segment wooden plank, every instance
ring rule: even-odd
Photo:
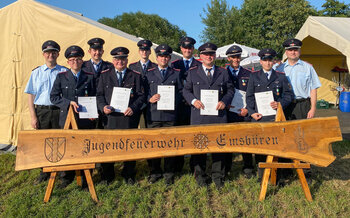
[[[47,188],[45,194],[44,198],[44,202],[47,203],[49,200],[52,193],[55,181],[55,180],[57,173],[58,172],[51,172]]]
[[[310,168],[310,164],[308,163],[302,163],[298,164],[294,163],[259,163],[259,167],[262,168],[301,168],[299,169],[304,168]]]
[[[275,186],[277,182],[277,169],[275,168],[271,168],[271,173],[270,184]],[[278,161],[278,157],[274,157],[272,163],[277,163]],[[259,167],[261,168],[260,165]]]
[[[48,167],[43,168],[43,172],[50,172],[67,171],[78,170],[93,169],[95,168],[95,164],[93,163],[91,164],[80,164],[64,166]]]
[[[97,163],[123,161],[191,154],[198,154],[222,152],[252,153],[264,154],[300,160],[325,167],[335,160],[330,143],[342,140],[338,117],[328,117],[294,121],[263,123],[241,123],[179,127],[173,127],[156,129],[124,130],[40,130],[20,131],[16,159],[16,170],[23,170],[43,167],[90,163]],[[57,150],[57,154],[54,158],[52,150]]]

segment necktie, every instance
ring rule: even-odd
[[[165,74],[165,70],[163,68],[161,71],[161,75],[164,80]]]
[[[190,61],[188,60],[186,60],[185,63],[185,70],[188,71],[189,67],[189,65]]]
[[[210,82],[212,78],[211,72],[212,68],[206,68],[207,74],[207,76],[209,80]]]
[[[146,64],[143,64],[143,72],[147,71],[146,70]]]
[[[122,80],[123,80],[122,76],[122,72],[117,71],[118,77],[118,82],[119,84],[117,85],[121,86],[122,84]]]
[[[270,78],[268,78],[269,74],[267,73],[265,73],[267,80]]]

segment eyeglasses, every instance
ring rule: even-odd
[[[72,62],[78,62],[82,61],[82,58],[72,58],[74,59],[70,59],[67,61]]]

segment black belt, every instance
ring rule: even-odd
[[[59,107],[52,105],[35,105],[35,108],[41,109],[45,109],[58,110],[59,108]]]
[[[309,98],[302,98],[300,99],[295,99],[294,98],[293,103],[298,103],[306,101],[309,101],[311,99]]]

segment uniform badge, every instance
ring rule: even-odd
[[[276,93],[278,97],[280,95],[279,88],[277,88],[276,91],[278,93]]]
[[[242,85],[245,86],[246,86],[246,82],[243,78],[242,80]]]

